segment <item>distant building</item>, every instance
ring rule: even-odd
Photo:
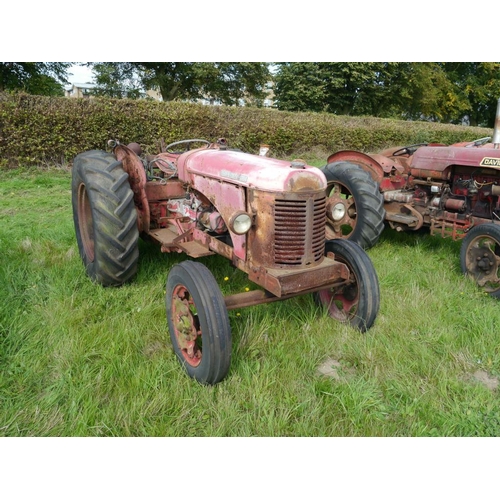
[[[75,83],[69,85],[65,87],[65,97],[74,98],[93,98],[93,90],[96,86],[96,84],[90,83]],[[150,90],[141,93],[140,98],[146,98],[153,99],[157,101],[162,101],[161,95],[158,91],[154,90]]]
[[[91,92],[95,85],[91,83],[75,83],[65,87],[65,97],[76,98],[87,98],[91,97]]]
[[[265,95],[264,99],[256,99],[250,96],[246,96],[238,100],[238,106],[250,106],[258,104],[263,107],[270,108],[274,107],[274,97],[273,82],[269,82],[265,85],[264,90]],[[219,99],[204,97],[206,98],[196,99],[195,103],[196,102],[206,105],[210,105],[217,106],[223,104]]]
[[[151,90],[147,90],[144,97],[147,98],[153,99],[157,101],[163,101],[163,99],[160,92],[158,90],[150,89]]]
[[[93,98],[93,90],[97,85],[94,83],[75,83],[65,86],[65,97],[74,98]],[[272,81],[265,86],[266,97],[261,102],[261,106],[266,107],[273,107],[274,103],[274,95]],[[158,90],[151,89],[140,93],[140,99],[152,99],[158,101],[163,101],[162,96]],[[203,98],[196,101],[206,105],[220,105],[222,104],[220,100],[212,98]],[[239,101],[239,106],[251,105],[255,105],[255,99],[251,97],[249,98],[244,98]]]

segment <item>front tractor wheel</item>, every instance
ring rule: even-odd
[[[186,370],[189,376],[203,384],[216,384],[226,376],[229,370],[231,355],[231,333],[229,320],[223,296],[213,275],[203,264],[191,261],[186,261],[174,266],[168,275],[166,287],[166,311],[170,335],[175,353]]]
[[[336,260],[346,265],[350,275],[347,282],[339,286],[315,292],[314,296],[316,303],[326,309],[330,317],[339,321],[347,323],[363,332],[369,329],[373,324],[378,313],[380,302],[380,295],[378,278],[372,262],[364,250],[357,244],[348,240],[339,239],[326,241],[325,252],[333,252]]]
[[[461,268],[463,273],[475,281],[478,286],[495,298],[500,299],[500,226],[493,223],[486,223],[473,227],[464,238],[461,245],[460,258]]]
[[[134,277],[137,271],[137,263],[139,254],[138,245],[139,234],[137,224],[137,214],[134,203],[133,194],[128,181],[128,175],[124,170],[121,163],[112,154],[98,150],[93,150],[78,155],[74,161],[72,175],[72,201],[74,225],[79,252],[87,273],[92,280],[104,286],[119,286]]]
[[[343,161],[330,163],[321,169],[327,179],[327,215],[326,240],[339,239],[346,239],[359,244],[362,248],[367,249],[375,245],[384,229],[384,222],[385,212],[383,207],[384,201],[377,184],[370,175],[358,165]]]

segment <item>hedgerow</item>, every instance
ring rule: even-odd
[[[195,103],[116,99],[107,98],[79,99],[0,93],[0,166],[35,165],[57,162],[71,162],[75,155],[88,149],[106,149],[107,141],[113,138],[123,143],[138,142],[147,153],[159,152],[159,140],[167,143],[188,138],[214,140],[225,136],[231,147],[257,153],[260,143],[270,144],[272,155],[281,156],[321,149],[329,154],[342,149],[351,149],[369,152],[392,146],[428,142],[454,143],[491,135],[491,130],[463,126],[362,117],[338,116],[326,113],[300,113],[244,107],[210,106]]]

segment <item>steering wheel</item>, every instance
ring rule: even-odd
[[[184,145],[185,147],[184,151],[189,151],[192,143],[202,143],[207,145],[207,146],[211,144],[211,142],[203,139],[186,139],[188,140],[183,140],[171,143],[165,147],[165,151],[169,153],[179,153],[170,149],[172,148],[172,147],[180,145]]]
[[[490,141],[491,137],[483,137],[468,144],[464,147],[478,147]]]
[[[429,144],[427,143],[418,143],[420,144],[416,144],[404,147],[400,149],[393,152],[391,156],[399,156],[408,155],[410,156],[415,153],[416,149],[422,146],[426,146]]]

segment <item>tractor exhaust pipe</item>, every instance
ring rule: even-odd
[[[500,145],[500,99],[498,99],[496,115],[495,120],[493,137],[492,141],[494,145],[494,149],[499,149]]]

